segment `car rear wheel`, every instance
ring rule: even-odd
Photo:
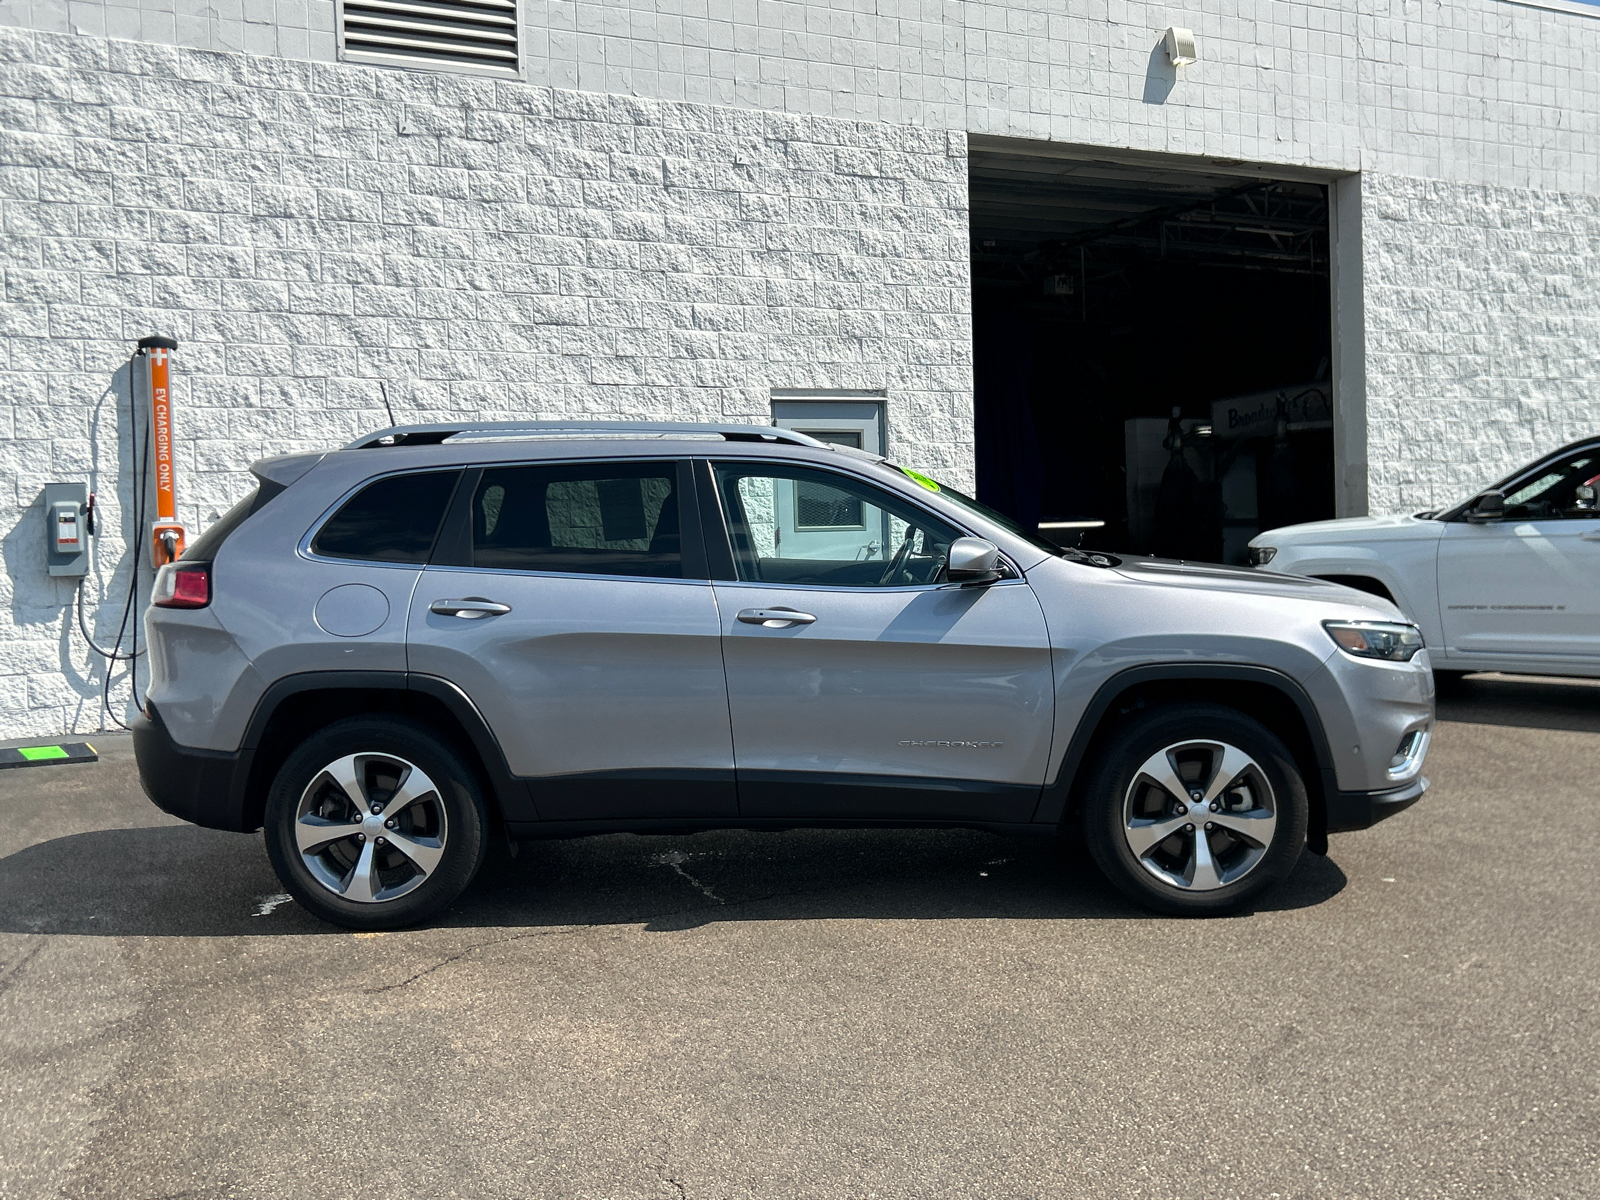
[[[1177,915],[1224,915],[1238,910],[1291,872],[1305,844],[1308,812],[1306,788],[1291,753],[1273,733],[1245,714],[1220,705],[1192,703],[1168,705],[1141,714],[1117,732],[1095,762],[1085,793],[1084,832],[1089,851],[1110,881],[1133,900],[1154,910]]]
[[[430,919],[458,897],[476,873],[485,855],[486,813],[474,776],[459,754],[417,722],[397,717],[368,716],[343,720],[308,738],[288,757],[271,787],[265,811],[265,838],[270,859],[285,887],[303,907],[331,923],[362,930],[401,928]]]

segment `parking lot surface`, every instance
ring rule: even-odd
[[[1408,813],[1365,833],[1336,836],[1328,859],[1305,856],[1292,879],[1247,916],[1209,922],[1152,917],[1121,900],[1081,857],[1054,845],[965,831],[797,831],[535,843],[494,857],[477,885],[433,928],[355,935],[319,924],[281,895],[259,839],[175,824],[142,798],[126,740],[95,737],[102,763],[0,772],[0,1197],[237,1197],[712,1198],[1597,1196],[1600,1180],[1600,684],[1475,677],[1443,696],[1428,797]]]

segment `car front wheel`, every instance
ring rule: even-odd
[[[485,853],[485,808],[473,774],[457,752],[417,722],[398,717],[370,716],[342,720],[307,739],[288,757],[272,785],[265,811],[265,838],[270,859],[285,887],[303,907],[331,923],[364,930],[404,927],[430,919],[458,897],[479,869]]]
[[[1219,705],[1194,703],[1168,705],[1141,713],[1117,732],[1096,760],[1085,792],[1084,833],[1091,854],[1110,881],[1133,900],[1154,910],[1177,915],[1224,915],[1238,910],[1291,872],[1305,844],[1308,814],[1307,793],[1297,765],[1282,741],[1257,721],[1236,710]]]

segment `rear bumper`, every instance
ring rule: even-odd
[[[1352,792],[1330,791],[1327,795],[1327,833],[1335,833],[1367,829],[1376,823],[1408,808],[1420,799],[1429,787],[1429,779],[1421,776],[1401,788],[1380,792]]]
[[[132,735],[141,784],[148,797],[162,810],[185,821],[206,827],[239,832],[254,831],[260,824],[244,819],[245,780],[250,766],[244,754],[197,749],[180,745],[173,740],[153,705],[150,717],[138,716],[132,724]]]

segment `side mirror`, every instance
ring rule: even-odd
[[[951,543],[948,555],[946,574],[949,581],[965,585],[989,583],[1001,578],[998,570],[999,550],[995,544],[983,539],[972,537],[960,537]]]
[[[1504,497],[1503,492],[1492,490],[1481,494],[1466,515],[1470,522],[1483,523],[1501,520],[1504,515]]]
[[[1592,512],[1596,510],[1596,488],[1590,485],[1580,485],[1575,490],[1574,509],[1585,512]]]

